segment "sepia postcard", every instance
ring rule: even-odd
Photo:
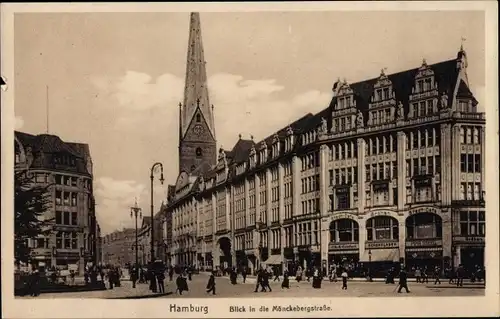
[[[1,45],[2,293],[3,315],[8,318],[161,318],[447,316],[499,316],[498,95],[498,4],[492,1],[376,2],[189,3],[117,4],[1,4]]]

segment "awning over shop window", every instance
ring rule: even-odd
[[[282,259],[281,255],[272,255],[262,264],[269,265],[278,265],[282,264]]]
[[[391,261],[395,262],[399,261],[400,256],[399,255],[399,248],[393,248],[389,249],[372,249],[371,252],[371,262]],[[370,250],[365,250],[363,255],[360,261],[363,262],[369,262],[370,260],[370,256],[369,254]]]

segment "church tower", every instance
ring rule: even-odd
[[[203,174],[216,164],[216,143],[213,107],[210,103],[207,86],[207,78],[205,64],[200,21],[200,14],[195,12],[191,14],[190,21],[189,40],[187,54],[187,61],[183,104],[179,104],[179,173],[183,171],[195,174]]]

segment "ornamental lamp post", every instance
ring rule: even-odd
[[[163,171],[163,167],[162,163],[158,162],[155,162],[151,168],[150,177],[151,195],[150,193],[151,201],[151,259],[152,263],[155,259],[154,252],[155,251],[154,246],[154,182],[153,184],[154,178],[154,173],[157,167],[160,167],[160,173],[161,171],[160,179],[159,179],[162,185],[163,185],[164,179]]]
[[[137,200],[135,200],[135,204],[131,209],[130,214],[131,218],[135,218],[135,267],[138,267],[139,262],[138,261],[138,218],[142,218],[142,209],[138,207],[137,202]]]

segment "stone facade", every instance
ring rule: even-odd
[[[484,238],[485,232],[484,185],[485,114],[477,111],[477,101],[470,90],[467,75],[467,59],[465,51],[461,48],[456,58],[430,65],[424,60],[418,68],[388,75],[383,70],[377,78],[350,84],[346,80],[334,82],[332,103],[321,112],[307,115],[259,142],[240,138],[232,150],[219,150],[216,164],[203,173],[181,171],[175,185],[169,187],[168,202],[159,214],[171,217],[170,264],[191,264],[207,268],[242,265],[254,269],[264,264],[286,267],[315,265],[327,268],[330,264],[347,262],[364,263],[383,269],[397,263],[448,267],[463,263],[468,267],[484,263]]]
[[[32,239],[29,244],[33,251],[33,258],[32,263],[39,266],[54,267],[61,269],[73,268],[81,273],[85,264],[98,262],[98,224],[95,213],[95,202],[93,194],[93,184],[92,161],[88,144],[64,142],[57,136],[45,134],[35,135],[16,131],[14,144],[15,152],[15,170],[25,170],[33,176],[35,184],[47,186],[51,194],[52,205],[43,218],[55,220],[52,231],[50,236]]]

